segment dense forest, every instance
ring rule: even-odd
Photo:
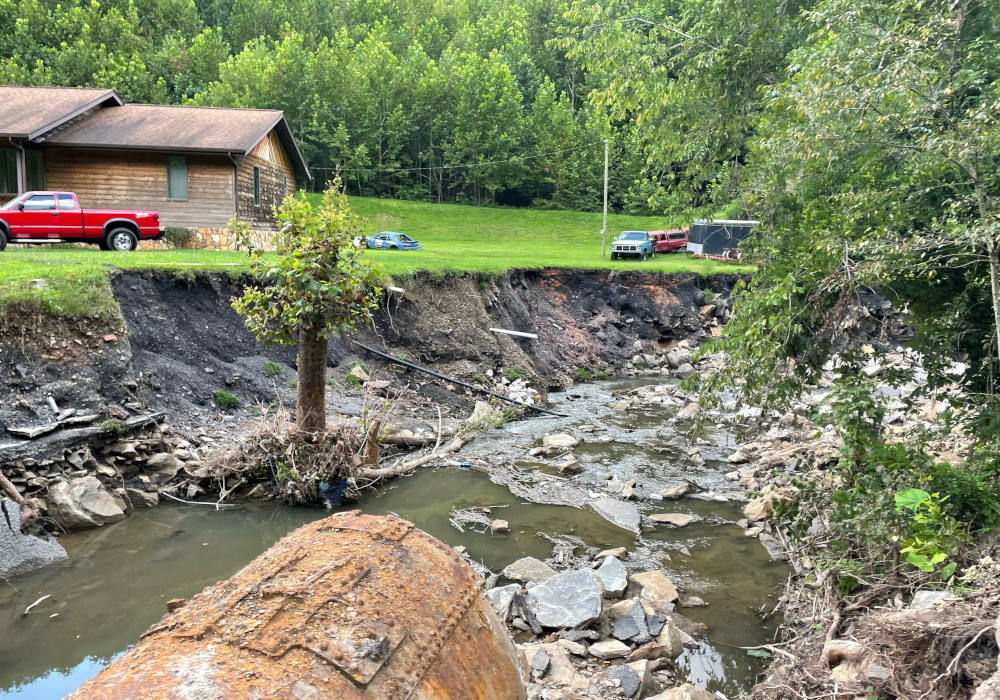
[[[127,101],[284,109],[321,186],[338,170],[352,193],[412,199],[595,210],[602,204],[603,139],[609,139],[612,207],[631,213],[686,213],[690,207],[730,201],[732,193],[716,191],[742,165],[761,105],[755,89],[782,77],[784,54],[801,40],[803,32],[792,27],[796,8],[782,3],[713,3],[705,15],[702,3],[654,4],[638,8],[547,0],[410,0],[406,2],[303,0],[0,0],[0,83],[112,87]],[[669,75],[676,80],[668,94],[652,94],[640,83]],[[739,43],[730,56],[704,49]],[[684,44],[687,33],[708,37]],[[660,22],[683,28],[665,32]]]

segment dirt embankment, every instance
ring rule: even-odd
[[[130,505],[127,488],[153,488],[145,483],[124,483],[142,474],[144,461],[181,443],[198,469],[198,454],[237,442],[252,429],[252,418],[278,405],[293,406],[295,395],[295,347],[266,347],[250,336],[229,302],[246,281],[215,272],[182,279],[167,272],[119,273],[113,283],[122,318],[112,324],[53,324],[44,335],[0,338],[0,467],[19,492],[44,510],[52,486],[86,477],[97,477],[124,512]],[[470,275],[433,279],[423,274],[408,282],[404,292],[389,291],[373,325],[357,332],[356,340],[442,373],[507,395],[518,392],[529,401],[543,401],[546,391],[567,386],[576,379],[628,370],[636,355],[660,356],[679,340],[700,340],[725,319],[725,298],[737,277],[557,270],[519,271],[491,278]],[[342,338],[330,342],[328,411],[346,421],[363,413],[365,394],[347,373],[363,362],[377,391],[401,404],[398,423],[435,419],[440,407],[445,420],[468,417],[480,395],[414,371],[399,372]],[[491,326],[538,334],[535,340],[490,332]],[[151,426],[153,432],[136,436],[136,445],[120,444],[124,434]],[[235,397],[235,407],[219,400],[219,391]],[[705,307],[706,296],[717,300]]]

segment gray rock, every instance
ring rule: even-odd
[[[126,486],[125,491],[126,495],[133,508],[152,508],[159,504],[159,494],[155,492],[148,492],[141,489]]]
[[[172,454],[160,452],[153,455],[146,461],[145,471],[149,476],[152,482],[158,485],[163,485],[170,481],[183,468],[183,462]]]
[[[68,530],[92,528],[124,519],[125,515],[112,496],[105,489],[95,476],[87,476],[66,481],[58,481],[50,485],[48,492],[49,514],[63,527]]]
[[[947,591],[942,591],[920,590],[915,593],[909,607],[911,609],[929,609],[941,602],[955,599],[954,595]]]
[[[615,623],[612,634],[616,639],[642,644],[646,643],[652,640],[647,624],[647,617],[643,607],[639,601],[635,601],[629,611]]]
[[[651,521],[658,524],[667,524],[676,527],[683,527],[699,519],[694,515],[678,513],[660,513],[649,516]]]
[[[610,498],[599,498],[592,502],[592,506],[597,513],[617,526],[637,534],[639,533],[641,518],[638,508],[633,504]]]
[[[565,433],[559,433],[555,434],[548,434],[543,437],[543,447],[550,448],[569,448],[577,446],[580,442],[577,438]]]
[[[504,568],[502,572],[505,577],[513,581],[528,582],[541,582],[547,580],[557,574],[554,570],[542,561],[532,557],[523,557]]]
[[[556,628],[564,628],[575,627],[595,619],[600,615],[603,592],[601,581],[591,570],[574,570],[558,574],[544,582],[535,585],[529,588],[527,598],[528,607],[535,615],[539,624],[545,627]]]
[[[595,556],[595,560],[600,560],[607,557],[615,557],[619,559],[625,558],[627,555],[627,549],[624,547],[618,547],[601,551]]]
[[[619,687],[625,697],[630,698],[634,697],[639,691],[641,684],[639,675],[631,668],[627,666],[614,666],[605,671],[605,675],[614,680],[619,681]]]
[[[538,679],[544,675],[550,664],[550,657],[547,651],[543,648],[538,648],[530,662],[531,674],[533,678]]]
[[[679,366],[676,370],[676,374],[682,379],[688,378],[697,373],[693,366],[690,363],[686,362]]]
[[[20,534],[21,521],[19,505],[5,497],[0,499],[10,521],[10,527],[8,527],[7,520],[0,514],[0,579],[8,578],[26,573],[67,559],[67,553],[59,543],[53,540],[45,540],[34,536]]]
[[[490,525],[491,531],[496,534],[507,534],[511,531],[507,520],[499,519],[494,519]]]
[[[614,557],[607,557],[596,572],[604,587],[606,597],[620,597],[624,592],[628,584],[626,571],[624,566],[621,561]]]
[[[670,500],[675,500],[683,496],[689,492],[691,488],[689,484],[685,483],[683,484],[677,485],[664,489],[659,494],[663,499]]]
[[[759,541],[766,549],[772,561],[787,561],[788,555],[779,539],[771,535],[763,532],[758,535]]]
[[[630,651],[630,647],[623,643],[617,640],[606,640],[590,645],[588,652],[592,656],[601,659],[607,659],[626,657]]]
[[[646,621],[647,627],[651,636],[655,636],[659,635],[666,623],[667,619],[666,615],[652,614],[646,614]]]
[[[506,620],[508,616],[508,612],[514,595],[520,592],[521,588],[520,584],[511,584],[506,586],[493,588],[486,591],[487,598],[501,620]]]

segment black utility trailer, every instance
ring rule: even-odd
[[[690,230],[687,250],[698,256],[726,259],[738,259],[738,244],[747,237],[755,226],[759,225],[759,221],[743,220],[696,220]]]

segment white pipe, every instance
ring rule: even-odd
[[[537,339],[537,334],[516,331],[497,328],[489,328],[490,332],[500,333],[514,336],[530,338],[533,339]]]

